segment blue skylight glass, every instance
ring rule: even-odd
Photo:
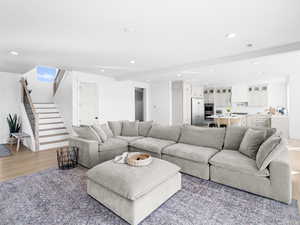
[[[53,82],[57,74],[58,70],[59,69],[54,68],[41,66],[37,66],[36,68],[37,74],[37,80],[41,81],[42,82]]]

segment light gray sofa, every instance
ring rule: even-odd
[[[117,123],[116,121],[109,125],[112,134],[108,133],[108,138],[104,142],[94,137],[94,140],[89,140],[79,137],[72,137],[69,144],[80,147],[79,162],[83,165],[90,168],[100,163],[113,158],[127,151],[135,151],[146,152],[155,157],[169,161],[177,165],[181,168],[181,172],[195,176],[204,179],[210,180],[283,202],[290,203],[291,199],[291,172],[288,160],[288,153],[285,140],[280,135],[276,134],[274,129],[253,129],[241,127],[219,128],[201,128],[190,126],[164,126],[156,124],[151,126],[151,122],[148,122],[135,125],[131,122],[125,121]],[[256,152],[252,151],[257,148]]]

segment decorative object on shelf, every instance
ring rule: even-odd
[[[78,147],[74,147],[74,146],[72,147],[68,147],[58,148],[57,151],[57,160],[59,169],[69,169],[77,167],[78,163],[78,151],[79,151]]]
[[[19,133],[19,132],[21,128],[21,118],[16,114],[15,113],[12,117],[12,114],[9,114],[7,118],[6,117],[9,128],[9,132],[8,144],[15,144],[17,140],[12,134],[15,133]]]
[[[137,154],[133,154],[129,156],[128,155],[127,162],[128,164],[132,166],[140,167],[149,165],[152,161],[152,158],[150,154],[144,153],[135,153]]]

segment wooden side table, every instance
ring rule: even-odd
[[[23,138],[29,137],[31,136],[26,133],[22,132],[19,133],[12,133],[11,135],[17,139],[17,147],[16,151],[18,152],[20,147],[20,144]]]

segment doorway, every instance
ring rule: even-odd
[[[92,125],[98,117],[99,111],[98,88],[96,83],[80,82],[79,85],[79,112],[79,125]]]
[[[138,121],[144,121],[145,115],[144,117],[145,111],[144,109],[145,107],[144,101],[145,97],[145,89],[143,88],[135,88],[135,120]]]

